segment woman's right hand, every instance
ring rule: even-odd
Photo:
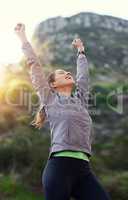
[[[25,30],[25,25],[21,23],[18,23],[14,29],[15,32],[17,36],[18,36],[22,43],[27,42],[27,40]]]

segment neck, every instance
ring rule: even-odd
[[[69,88],[64,87],[66,88],[57,88],[57,92],[61,95],[70,96],[71,94],[72,88],[67,87]]]

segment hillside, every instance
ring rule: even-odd
[[[97,79],[102,80],[107,80],[111,81],[119,79],[123,80],[125,75],[128,75],[128,21],[114,17],[101,15],[93,13],[80,13],[70,17],[59,17],[49,19],[42,22],[37,26],[33,38],[34,44],[37,50],[39,56],[43,64],[51,64],[55,66],[58,65],[74,71],[75,60],[74,53],[71,46],[71,42],[75,37],[79,37],[83,40],[86,45],[86,49],[87,55],[92,73],[96,75]]]

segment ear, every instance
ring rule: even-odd
[[[55,88],[56,86],[56,82],[55,81],[50,83],[51,87]]]

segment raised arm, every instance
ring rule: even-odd
[[[77,65],[76,82],[76,87],[75,96],[76,94],[78,98],[79,97],[83,105],[88,109],[88,105],[89,91],[89,74],[88,63],[85,53],[84,46],[81,40],[79,39],[77,39],[72,42],[74,43],[72,43],[75,48],[77,48],[78,51],[77,56]]]
[[[15,31],[20,40],[22,45],[22,49],[24,54],[27,59],[27,63],[30,68],[30,70],[29,72],[33,86],[36,91],[36,92],[40,99],[41,103],[46,103],[47,96],[48,96],[51,91],[51,90],[45,77],[45,75],[42,68],[38,58],[37,57],[30,43],[28,42],[25,31],[25,25],[23,24],[17,24],[16,28],[15,26]]]

